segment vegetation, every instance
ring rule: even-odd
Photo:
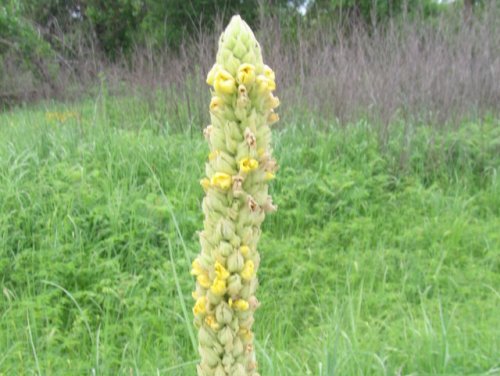
[[[263,304],[255,314],[255,347],[261,375],[401,375],[405,374],[494,375],[500,373],[500,231],[500,85],[500,9],[498,2],[466,0],[447,7],[434,4],[412,8],[416,2],[380,1],[369,11],[364,0],[311,1],[305,17],[296,13],[301,1],[272,1],[272,13],[246,0],[247,8],[213,8],[209,5],[238,2],[119,0],[59,1],[7,0],[0,7],[0,175],[0,376],[32,374],[159,375],[193,375],[199,360],[193,324],[191,263],[200,250],[198,232],[203,228],[201,180],[208,150],[201,131],[208,122],[209,90],[202,90],[224,18],[238,10],[256,29],[266,63],[275,68],[282,121],[273,127],[273,148],[280,167],[270,193],[280,210],[264,222],[257,298]],[[194,20],[201,10],[210,17]]]
[[[264,222],[261,256],[259,299],[263,305],[256,313],[256,348],[262,375],[337,374],[495,374],[498,370],[499,329],[500,241],[499,120],[463,124],[451,132],[425,126],[396,127],[385,141],[374,132],[377,128],[363,121],[343,127],[333,124],[318,130],[317,120],[290,119],[275,130],[274,148],[281,168],[271,192],[280,210]],[[113,98],[102,92],[97,101],[68,106],[54,104],[0,114],[0,290],[0,374],[59,374],[71,369],[71,373],[193,375],[198,358],[190,337],[192,331],[190,263],[200,250],[196,233],[202,228],[201,199],[204,192],[198,183],[208,150],[200,132],[157,119],[139,97]]]

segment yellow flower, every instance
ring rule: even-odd
[[[212,293],[216,295],[221,296],[226,292],[226,281],[225,279],[221,279],[217,277],[216,277],[210,289]]]
[[[269,172],[266,172],[265,176],[265,180],[271,180],[275,178],[275,175],[272,173],[268,171]]]
[[[257,87],[259,93],[263,93],[267,91],[273,91],[276,89],[276,85],[274,80],[269,80],[266,76],[262,75],[258,75],[256,78]]]
[[[224,267],[221,263],[217,261],[215,264],[215,271],[217,278],[221,279],[222,280],[226,280],[228,277],[229,279],[230,274]]]
[[[264,76],[270,80],[273,81],[275,80],[275,75],[274,71],[269,67],[270,66],[264,65]]]
[[[242,299],[238,299],[234,301],[233,301],[231,297],[229,300],[229,305],[230,307],[236,309],[234,310],[244,311],[248,310],[249,306],[248,302]]]
[[[214,80],[214,88],[217,93],[228,94],[233,94],[236,90],[236,84],[235,80],[230,73],[223,69],[220,69],[216,74]]]
[[[215,173],[211,180],[211,185],[218,187],[222,189],[227,189],[231,186],[232,182],[232,180],[231,176],[225,173],[217,172],[219,173]]]
[[[237,78],[238,82],[245,85],[249,85],[253,83],[255,80],[255,68],[252,64],[248,64],[246,63],[241,65],[238,69]]]
[[[194,308],[193,306],[193,311],[194,315],[197,315],[202,314],[206,312],[206,306],[207,300],[205,296],[203,296],[197,299]]]
[[[278,121],[279,121],[279,115],[276,113],[272,112],[268,117],[268,119],[267,120],[269,125],[270,125]]]
[[[254,274],[254,264],[252,260],[247,260],[244,265],[243,269],[240,274],[243,279],[248,281],[251,280]]]
[[[240,161],[240,170],[244,172],[248,172],[254,170],[258,168],[259,164],[257,160],[248,158],[245,158]]]
[[[206,192],[210,186],[210,180],[208,178],[204,178],[200,180],[200,184],[203,188]]]
[[[250,248],[248,246],[244,245],[240,247],[240,251],[243,256],[247,256],[250,250]]]
[[[216,73],[219,68],[218,64],[214,64],[214,65],[209,72],[207,76],[207,77],[206,81],[208,85],[213,85],[215,76]]]
[[[196,260],[193,260],[192,265],[191,274],[197,276],[204,273],[205,272],[203,268],[201,266],[198,259],[194,259]]]
[[[196,300],[199,298],[197,291],[192,291],[192,292],[191,294],[193,299]]]
[[[223,105],[224,103],[222,99],[219,97],[216,96],[212,97],[210,104],[210,111],[214,112],[219,110]]]
[[[211,282],[209,278],[207,273],[205,273],[198,275],[197,278],[198,283],[204,288],[208,288],[211,286]]]
[[[272,95],[270,92],[269,97],[267,100],[268,105],[273,109],[277,108],[279,106],[280,102],[279,98]]]
[[[220,329],[218,328],[220,327],[215,318],[213,315],[209,315],[205,318],[205,322],[211,329],[216,330]]]
[[[215,151],[211,151],[208,156],[209,160],[212,161],[218,156],[220,155],[220,151],[218,150],[213,150]]]
[[[239,335],[246,341],[251,341],[253,338],[253,334],[250,330],[245,328],[241,328],[239,331]]]

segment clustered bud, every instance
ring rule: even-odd
[[[258,283],[256,275],[260,261],[257,245],[261,232],[260,228],[266,213],[277,210],[268,193],[268,182],[275,177],[277,166],[270,147],[271,133],[269,126],[280,119],[274,111],[280,102],[272,93],[276,88],[274,71],[263,63],[260,47],[251,29],[239,16],[234,16],[226,29],[220,37],[216,63],[207,75],[207,83],[213,87],[210,108],[211,125],[207,126],[203,133],[210,146],[205,176],[200,182],[206,194],[203,201],[204,229],[200,234],[201,253],[192,263],[192,273],[196,278],[196,290],[192,293],[195,300],[193,311],[195,325],[198,329],[200,363],[197,367],[198,376],[259,376],[253,343],[253,315],[259,304],[255,294]]]

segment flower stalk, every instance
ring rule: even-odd
[[[191,272],[196,278],[196,288],[194,292],[194,324],[198,329],[199,351],[201,358],[197,371],[199,376],[259,376],[253,342],[254,311],[260,306],[255,295],[258,283],[256,274],[261,263],[257,247],[265,214],[277,210],[268,193],[268,182],[274,178],[277,168],[276,161],[272,158],[270,125],[279,120],[274,110],[280,102],[272,93],[276,88],[274,71],[263,63],[260,47],[251,29],[239,16],[234,16],[220,38],[216,62],[207,77],[207,83],[213,87],[211,101],[209,106],[211,123],[204,131],[210,150],[205,170],[206,176],[200,182],[205,192],[202,206],[204,214],[204,229],[200,233],[201,252],[193,262]]]

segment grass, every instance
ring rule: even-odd
[[[373,127],[362,122],[347,127],[315,125],[315,118],[304,124],[288,118],[274,133],[275,152],[281,168],[271,190],[280,210],[266,219],[260,251],[262,256],[258,296],[263,306],[257,311],[255,325],[259,363],[262,375],[487,375],[500,374],[500,176],[500,123],[495,119],[463,125],[450,133],[406,124],[394,124],[387,137],[380,137]],[[44,374],[147,375],[193,375],[197,358],[193,340],[190,262],[199,251],[196,232],[202,228],[200,180],[207,151],[201,132],[191,128],[182,132],[149,112],[133,99],[103,98],[107,100],[65,107],[57,104],[0,114],[0,375]],[[46,116],[46,112],[68,113],[67,117]]]

